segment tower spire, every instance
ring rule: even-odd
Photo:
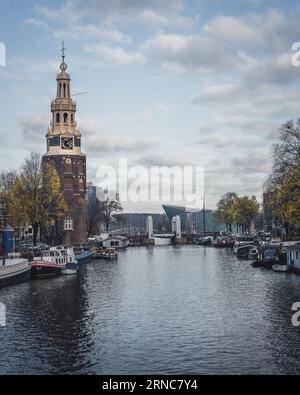
[[[64,43],[64,41],[62,41],[62,46],[61,50],[62,56],[62,62],[60,66],[61,71],[64,71],[65,72],[67,68],[67,64],[65,62],[65,55],[66,49]]]

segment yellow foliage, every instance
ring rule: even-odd
[[[10,213],[13,223],[18,226],[24,225],[29,222],[32,226],[44,225],[45,226],[50,225],[52,220],[62,217],[67,210],[67,206],[62,193],[59,177],[55,169],[52,165],[47,165],[43,169],[41,165],[27,169],[23,169],[22,173],[17,177],[14,183],[12,193],[12,200],[10,208]]]

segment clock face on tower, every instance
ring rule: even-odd
[[[64,149],[73,149],[73,138],[67,137],[63,137],[61,140],[61,148]]]

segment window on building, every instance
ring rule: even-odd
[[[74,116],[75,115],[71,114],[71,123],[75,122],[74,121]]]
[[[57,113],[56,116],[56,123],[60,123],[60,113]]]
[[[63,87],[63,94],[65,98],[66,96],[66,85],[64,82]]]
[[[84,191],[85,189],[84,179],[81,177],[79,179],[79,189],[80,191]]]
[[[73,230],[73,220],[71,219],[68,219],[64,220],[64,230],[67,231],[69,230]]]
[[[70,173],[72,172],[72,160],[70,158],[66,158],[65,163],[65,172]]]
[[[78,165],[78,170],[80,174],[84,174],[84,162],[83,160],[79,160]]]
[[[72,177],[65,177],[64,180],[64,189],[67,190],[73,190],[74,188],[74,181]]]
[[[63,114],[64,123],[67,123],[68,121],[68,114],[66,113]]]

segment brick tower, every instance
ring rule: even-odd
[[[71,80],[70,76],[67,72],[67,66],[65,62],[65,49],[63,44],[62,49],[62,62],[60,66],[60,71],[57,76],[57,92],[55,100],[52,101],[51,106],[52,117],[51,124],[46,135],[47,141],[47,152],[43,157],[43,163],[51,163],[55,166],[60,178],[62,188],[68,207],[68,211],[66,215],[55,224],[54,239],[54,243],[59,244],[74,245],[84,243],[86,239],[86,157],[81,150],[81,135],[77,128],[76,117],[76,102],[71,99]]]

